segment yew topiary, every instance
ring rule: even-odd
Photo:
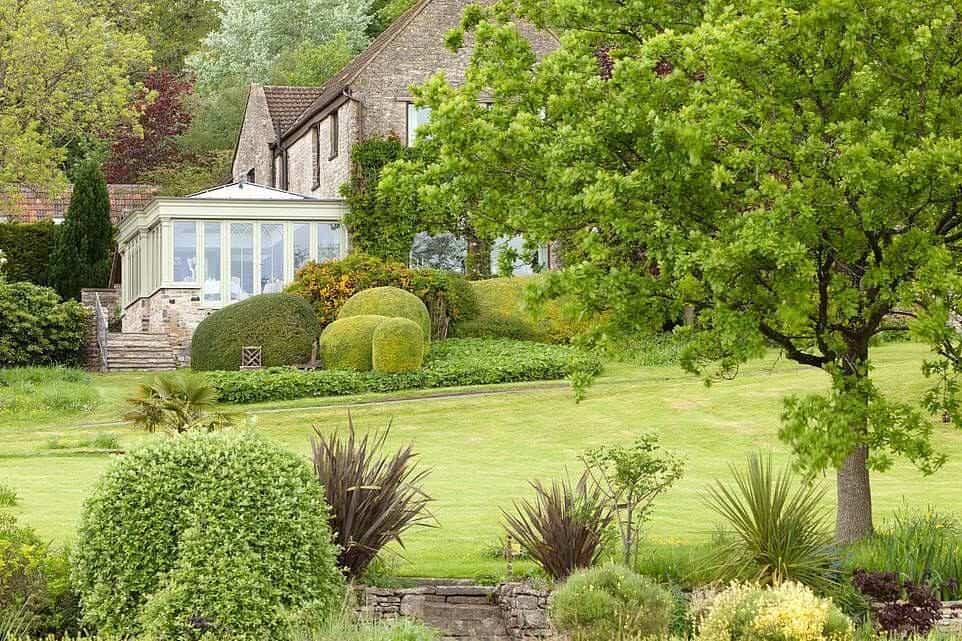
[[[326,369],[368,371],[372,370],[372,348],[374,333],[378,326],[389,318],[379,315],[359,315],[340,319],[327,326],[321,334],[320,343],[320,351],[321,359]]]
[[[285,618],[308,610],[320,616],[340,606],[344,595],[344,583],[337,564],[324,493],[307,464],[295,455],[252,434],[195,432],[165,439],[116,459],[85,506],[73,560],[73,580],[82,600],[86,622],[108,636],[134,637],[144,633],[157,639],[193,639],[210,632],[215,638],[251,639],[285,639]]]
[[[424,343],[422,330],[415,322],[405,318],[388,318],[379,324],[374,331],[372,345],[372,366],[375,371],[383,373],[400,373],[416,371],[422,366],[424,358]]]
[[[338,315],[339,319],[363,315],[377,315],[396,318],[405,318],[414,322],[421,328],[423,341],[426,348],[430,345],[431,319],[426,306],[422,300],[413,294],[395,287],[377,287],[360,291],[347,300]]]

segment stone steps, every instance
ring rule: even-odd
[[[175,369],[177,364],[168,336],[161,334],[137,333],[109,333],[107,339],[107,355],[108,371],[167,371]]]

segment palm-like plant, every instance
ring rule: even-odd
[[[797,482],[789,469],[774,473],[771,457],[749,456],[747,471],[731,467],[735,485],[730,486],[717,481],[707,491],[706,501],[709,507],[725,519],[730,531],[717,548],[714,558],[719,577],[726,580],[737,579],[769,585],[790,581],[802,583],[822,593],[832,588],[837,580],[837,571],[833,567],[833,542],[828,520],[828,509],[823,505],[824,488]]]
[[[381,453],[390,430],[390,425],[384,430],[358,438],[349,413],[347,437],[335,432],[325,436],[315,427],[315,436],[311,438],[314,466],[318,479],[323,486],[330,509],[330,523],[340,550],[339,562],[351,579],[359,578],[379,552],[391,541],[404,548],[402,534],[411,527],[432,525],[433,517],[426,508],[432,499],[422,490],[422,483],[430,471],[416,468],[414,453],[410,444],[387,457]]]
[[[536,494],[534,501],[524,500],[515,502],[515,514],[503,511],[507,531],[519,544],[553,579],[563,580],[576,570],[590,567],[598,562],[615,516],[604,494],[596,484],[590,482],[589,476],[585,473],[575,485],[570,478],[552,482],[548,487],[536,481],[530,483]]]
[[[127,400],[133,408],[125,415],[125,419],[151,432],[163,429],[178,433],[194,429],[215,429],[229,423],[229,419],[224,415],[211,413],[217,402],[217,394],[215,388],[199,377],[176,373],[156,377],[148,383],[140,384],[136,395]]]

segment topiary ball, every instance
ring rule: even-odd
[[[374,331],[372,345],[372,366],[375,371],[385,373],[399,373],[415,371],[421,367],[424,357],[424,344],[422,330],[416,323],[406,318],[388,318],[379,324]]]
[[[293,365],[309,362],[312,352],[313,344],[320,332],[320,328],[310,304],[302,298],[291,294],[277,293],[254,296],[214,312],[202,321],[193,334],[191,346],[191,367],[195,370],[239,370],[243,346],[262,346],[262,364],[266,367]]]
[[[422,330],[425,349],[430,346],[431,326],[430,315],[424,302],[414,294],[395,287],[376,287],[359,292],[346,301],[338,314],[338,319],[362,315],[375,315],[404,318],[408,319],[416,323]]]
[[[378,315],[359,315],[337,320],[326,327],[320,336],[320,357],[326,369],[368,371],[372,370],[372,347],[374,333],[379,324],[389,318]]]
[[[73,581],[83,601],[85,620],[105,636],[195,639],[206,629],[219,639],[285,639],[285,616],[308,612],[333,612],[343,602],[344,586],[331,536],[324,491],[308,465],[298,456],[249,432],[192,432],[159,441],[115,459],[85,505],[73,559]]]

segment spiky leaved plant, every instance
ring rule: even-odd
[[[553,579],[562,580],[576,570],[590,567],[598,561],[615,515],[602,491],[584,474],[576,484],[567,477],[546,486],[536,480],[530,483],[536,494],[534,500],[516,500],[514,514],[502,510],[507,531],[520,545]]]
[[[339,561],[351,579],[359,578],[379,552],[389,543],[395,542],[403,548],[402,534],[413,526],[432,526],[433,518],[427,508],[432,499],[421,487],[430,470],[417,468],[413,448],[409,445],[389,455],[381,454],[390,431],[390,423],[386,429],[358,437],[349,412],[347,435],[335,432],[325,435],[315,426],[312,439],[313,463],[319,481],[323,485],[330,510],[331,528],[341,549]]]
[[[135,396],[128,399],[132,409],[123,417],[148,431],[167,430],[179,434],[196,428],[210,430],[230,424],[230,419],[224,415],[210,412],[217,404],[217,393],[214,387],[200,377],[176,373],[158,376],[149,382],[139,385]]]
[[[718,578],[725,580],[736,579],[774,586],[787,581],[800,582],[824,594],[837,583],[837,571],[834,567],[833,539],[828,520],[828,510],[823,502],[824,490],[818,486],[797,482],[788,467],[775,473],[771,457],[751,455],[746,470],[731,467],[734,485],[727,485],[718,481],[708,488],[705,500],[708,506],[726,520],[727,535],[716,549],[714,557]]]

